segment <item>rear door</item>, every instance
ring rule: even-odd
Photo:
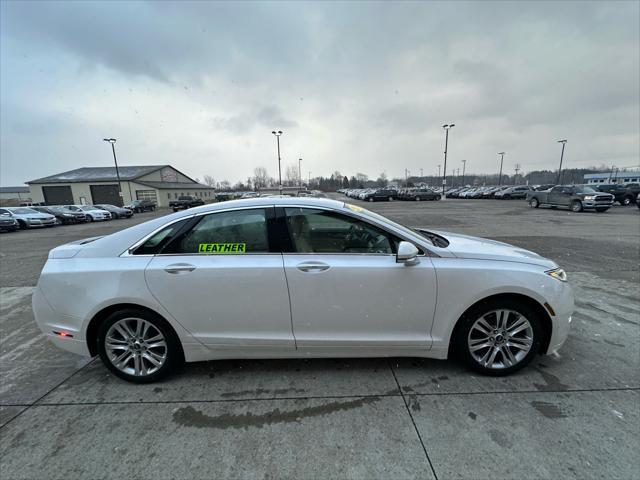
[[[286,224],[292,240],[292,252],[282,253],[289,287],[293,325],[298,349],[321,355],[330,354],[368,355],[375,351],[390,353],[401,352],[408,347],[429,348],[431,343],[430,334],[436,301],[436,280],[434,268],[428,256],[421,257],[420,264],[410,267],[396,261],[395,251],[399,239],[378,227],[356,217],[329,210],[314,208],[286,207]]]
[[[221,351],[232,349],[233,353],[258,356],[275,352],[296,350],[292,329],[288,293],[281,253],[275,251],[268,229],[274,218],[274,207],[239,209],[206,214],[193,218],[196,223],[170,241],[149,263],[145,274],[149,289],[166,310],[201,342]]]

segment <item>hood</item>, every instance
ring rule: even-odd
[[[449,241],[449,245],[445,249],[456,257],[461,258],[484,260],[506,261],[524,263],[536,265],[550,269],[559,267],[555,262],[530,251],[505,243],[483,238],[438,231],[431,231],[442,236]]]

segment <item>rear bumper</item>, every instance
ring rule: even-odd
[[[32,296],[32,308],[37,325],[50,341],[60,348],[78,354],[88,356],[90,355],[84,336],[84,332],[81,331],[82,320],[78,318],[60,314],[54,311],[46,300],[39,287],[37,287]],[[64,332],[65,336],[59,334]]]

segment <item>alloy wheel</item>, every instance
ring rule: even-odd
[[[473,359],[484,368],[493,369],[503,369],[515,366],[525,358],[531,349],[534,341],[533,327],[527,318],[517,311],[506,309],[488,311],[474,322],[469,332],[467,343],[469,351]]]
[[[167,359],[168,349],[167,341],[161,331],[150,322],[140,318],[125,318],[114,323],[109,329],[105,337],[105,350],[109,360],[115,368],[126,374],[139,377],[150,375],[158,371],[165,363]]]

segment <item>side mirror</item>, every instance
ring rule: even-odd
[[[398,246],[396,258],[396,263],[403,263],[408,266],[415,265],[419,263],[419,259],[417,258],[420,252],[411,242],[401,241]]]

